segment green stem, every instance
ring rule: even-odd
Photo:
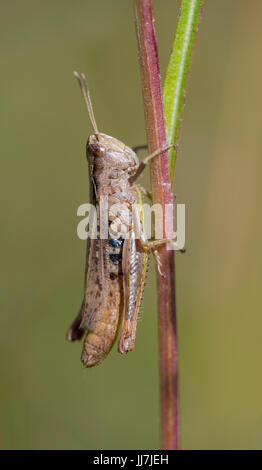
[[[204,0],[182,0],[181,3],[179,20],[177,26],[173,47],[168,66],[163,91],[163,96],[168,144],[175,144],[175,149],[169,152],[169,157],[171,181],[173,181],[174,175],[175,161],[177,152],[184,105],[186,93],[187,81],[191,64],[193,51],[199,24],[201,17],[201,13]]]
[[[145,115],[147,138],[150,153],[166,146],[167,140],[177,146],[182,113],[187,81],[198,24],[203,0],[182,0],[179,20],[174,43],[174,49],[171,55],[164,89],[164,107],[163,106],[162,91],[156,38],[154,27],[152,0],[135,0],[135,18]],[[178,362],[176,317],[175,270],[174,253],[163,246],[159,251],[164,278],[158,274],[157,280],[158,290],[159,329],[160,395],[161,425],[162,449],[179,449],[178,386]],[[162,204],[165,230],[164,237],[168,238],[169,233],[173,233],[173,207],[174,202],[172,194],[170,177],[174,172],[175,152],[171,158],[171,172],[169,168],[168,152],[161,154],[150,162],[153,203]],[[167,209],[168,205],[172,210],[168,213]],[[164,112],[165,106],[166,122]]]
[[[158,250],[161,262],[161,269],[165,277],[157,273],[159,324],[159,347],[161,433],[162,449],[178,449],[179,443],[178,398],[178,365],[176,319],[175,278],[174,251],[168,251],[165,245]],[[160,72],[156,39],[154,27],[152,0],[135,0],[135,15],[139,57],[147,136],[149,151],[151,153],[166,146],[166,133]],[[150,161],[153,203],[161,204],[163,210],[164,228],[164,238],[168,238],[173,231],[173,197],[171,191],[168,151]]]

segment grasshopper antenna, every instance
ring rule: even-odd
[[[94,115],[92,104],[89,91],[88,84],[86,77],[83,73],[80,76],[78,72],[74,71],[74,75],[77,79],[79,83],[84,100],[87,108],[88,114],[96,136],[98,139],[99,133],[98,129]]]

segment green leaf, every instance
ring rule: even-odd
[[[173,180],[176,154],[178,145],[179,134],[181,123],[186,91],[187,81],[191,63],[194,46],[201,14],[201,9],[204,0],[182,0],[179,20],[177,26],[173,47],[168,66],[163,91],[163,95],[168,144],[175,144],[175,149],[170,151],[170,175],[171,181]]]

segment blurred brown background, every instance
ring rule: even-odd
[[[77,238],[77,207],[88,200],[88,176],[85,155],[85,141],[91,129],[78,87],[71,72],[75,69],[87,73],[99,128],[131,145],[145,143],[144,121],[133,19],[132,1],[45,0],[1,2],[0,36],[1,60],[0,90],[1,104],[1,226],[0,413],[0,448],[23,449],[136,448],[159,448],[157,318],[153,260],[144,297],[136,350],[123,358],[114,349],[102,366],[85,371],[80,364],[81,345],[66,343],[65,332],[80,306],[83,286],[85,243]],[[186,203],[187,217],[186,238],[187,254],[177,257],[177,283],[180,372],[180,407],[182,448],[262,448],[261,306],[261,237],[262,167],[261,78],[262,4],[260,0],[206,0],[193,63],[186,103],[179,157],[176,169],[176,191],[178,202]],[[173,38],[179,3],[173,0],[154,0],[162,72],[164,76]]]

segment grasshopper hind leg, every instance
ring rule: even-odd
[[[167,238],[165,239],[150,241],[144,240],[140,240],[141,244],[142,245],[144,250],[149,251],[151,251],[155,259],[155,260],[159,274],[163,277],[165,277],[165,276],[161,269],[162,264],[161,261],[159,253],[158,248],[166,244],[172,244],[174,249],[181,253],[185,253],[186,249],[180,249],[175,241]]]

